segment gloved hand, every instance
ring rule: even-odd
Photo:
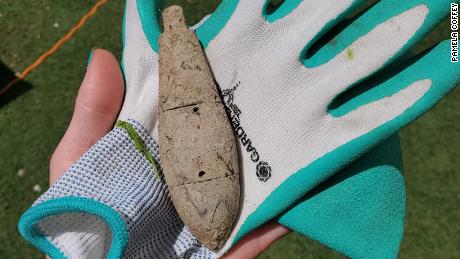
[[[46,244],[44,248],[59,254],[53,244],[70,255],[63,247],[72,247],[72,252],[76,250],[75,256],[82,256],[89,251],[92,255],[98,251],[100,256],[110,249],[110,255],[119,255],[125,246],[127,257],[139,255],[174,255],[178,256],[191,255],[191,251],[199,251],[208,255],[176,220],[177,215],[166,212],[171,210],[151,205],[167,196],[167,191],[163,184],[155,179],[154,172],[159,173],[156,156],[155,145],[151,137],[156,135],[156,121],[157,89],[158,79],[157,56],[153,51],[159,31],[153,14],[157,8],[152,1],[139,1],[136,9],[134,1],[129,1],[127,5],[125,39],[125,49],[123,62],[127,85],[127,95],[120,118],[131,123],[119,123],[120,129],[116,129],[103,139],[78,162],[37,202],[35,206],[25,214],[20,225],[23,234],[38,245],[42,242],[46,243],[42,236],[51,237],[52,242]],[[312,211],[308,204],[319,209],[336,195],[344,192],[345,187],[353,186],[357,183],[359,188],[372,179],[366,177],[379,170],[361,170],[351,167],[350,172],[363,172],[363,174],[352,176],[350,181],[339,182],[334,178],[328,182],[337,184],[319,193],[312,194],[303,202],[279,219],[287,224],[297,221],[292,219],[306,208]],[[82,229],[82,241],[79,249],[74,249],[75,243],[68,244],[64,234],[69,230],[59,226],[58,233],[52,233],[56,228],[54,224],[63,218],[70,218],[76,222],[71,229],[84,225],[90,229],[105,246],[98,249],[87,243],[87,230]],[[298,193],[305,193],[322,182],[327,167],[332,167],[336,170],[345,165],[347,160],[342,157],[338,166],[333,160],[318,171],[320,175],[312,175],[315,181],[307,190],[292,189]],[[212,30],[211,21],[222,21],[213,15],[197,33],[204,35]],[[82,180],[96,193],[75,188],[75,179]],[[180,234],[171,239],[159,229],[179,229]],[[126,199],[127,194],[137,194],[142,196],[144,191],[150,194],[149,199]],[[266,178],[270,164],[261,164],[258,171],[259,175]],[[109,193],[117,193],[116,197],[104,197],[104,188],[100,189],[100,184],[104,184],[112,189]],[[247,183],[246,177],[254,176],[247,168],[247,161],[243,167],[243,177]],[[225,91],[227,104],[233,110],[236,103],[229,103],[231,91]],[[274,216],[280,208],[289,204],[281,202],[267,219]],[[349,253],[350,248],[332,243],[328,244]],[[380,134],[367,148],[381,140],[384,134]],[[343,198],[343,207],[361,202],[349,202]],[[42,232],[32,232],[35,224],[40,226]],[[64,203],[60,210],[51,209],[60,203]],[[287,192],[286,197],[293,200],[301,198],[301,194],[295,199]],[[132,237],[140,236],[139,231],[147,238],[137,239]],[[353,153],[348,156],[349,161],[359,154]],[[328,207],[318,213],[332,212]],[[115,225],[123,226],[125,232],[117,229]],[[184,247],[172,247],[179,241]],[[399,202],[402,195],[398,193],[395,197]],[[122,215],[121,220],[115,220],[117,214]],[[108,244],[108,236],[111,236],[112,246]],[[422,107],[426,109],[434,103],[429,103]],[[111,235],[107,235],[107,229],[107,225],[111,230]],[[144,249],[131,249],[136,246],[143,246]],[[86,212],[72,215],[68,212]],[[103,179],[107,182],[94,181],[94,179]],[[257,110],[250,109],[254,117]],[[139,229],[139,225],[152,227]],[[152,219],[153,223],[145,221],[146,218]],[[206,43],[206,37],[201,36],[202,41]],[[60,214],[60,216],[46,217],[54,214]],[[100,219],[87,215],[98,215]],[[247,228],[254,228],[259,222]],[[222,12],[225,4],[217,12]],[[85,197],[85,199],[77,198],[73,201],[74,197]],[[351,191],[352,196],[359,193]],[[249,200],[254,199],[250,196],[245,197]],[[163,234],[160,238],[155,232]],[[135,9],[140,10],[139,17]],[[273,144],[272,148],[281,148]],[[334,170],[330,169],[328,173],[332,174]],[[300,224],[303,228],[309,224]],[[103,231],[94,231],[102,227]],[[84,223],[77,223],[76,218]],[[210,60],[212,56],[207,49]],[[138,215],[149,215],[144,218]],[[119,182],[119,178],[127,178]],[[140,19],[143,21],[141,30]],[[214,70],[216,65],[211,62]],[[109,184],[111,179],[115,184]],[[57,198],[72,196],[72,198]],[[216,74],[219,83],[219,79],[220,75]],[[130,241],[125,240],[129,235]],[[92,226],[96,222],[97,228]],[[361,147],[360,152],[366,149]],[[242,114],[246,114],[242,108]],[[259,116],[265,116],[259,112]],[[158,195],[159,199],[153,199]]]

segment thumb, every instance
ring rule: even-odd
[[[115,57],[108,51],[101,49],[94,49],[90,61],[85,77],[81,85],[76,102],[72,119],[68,128],[64,136],[52,156],[50,164],[50,182],[53,183],[77,160],[93,145],[101,138],[110,131],[114,124],[122,104],[124,91],[124,82],[120,67]]]

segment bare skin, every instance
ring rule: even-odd
[[[50,163],[50,184],[52,184],[78,159],[95,143],[112,129],[122,105],[124,93],[124,82],[120,67],[114,56],[108,51],[101,49],[96,49],[93,54],[92,59],[80,88],[76,102],[72,119],[66,132],[52,156]],[[275,222],[270,222],[249,234],[239,242],[222,258],[227,259],[240,258],[238,259],[254,258],[259,255],[269,247],[274,242],[291,231]]]

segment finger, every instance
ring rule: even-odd
[[[254,258],[259,255],[268,248],[271,244],[291,231],[287,228],[275,222],[270,222],[246,236],[235,245],[227,254],[222,257],[224,259],[234,259]]]
[[[122,74],[117,61],[113,55],[106,50],[96,49],[93,53],[89,66],[82,84],[80,88],[76,102],[73,116],[69,126],[63,138],[52,156],[50,166],[50,182],[54,183],[71,165],[112,128],[122,103],[124,90],[124,83]]]
[[[363,135],[379,127],[380,129],[375,132],[384,132],[391,134],[402,127],[413,121],[431,108],[460,83],[460,69],[458,63],[452,63],[450,60],[450,41],[444,41],[414,63],[409,65],[406,69],[368,91],[350,100],[341,107],[332,113],[336,118],[342,126],[340,130],[343,134],[355,137]]]
[[[337,68],[339,62],[344,58],[348,61],[362,62],[366,59],[374,63],[381,59],[378,63],[383,63],[388,60],[397,58],[408,50],[428,33],[448,15],[450,0],[412,0],[408,1],[388,0],[382,0],[370,8],[349,25],[332,40],[310,58],[304,62],[307,67],[316,67],[332,61],[327,67],[333,66]],[[361,56],[365,56],[363,60],[359,60]],[[351,49],[355,55],[351,55]]]
[[[397,54],[407,53],[407,46],[403,48],[410,39],[414,37],[419,28],[423,25],[425,18],[429,11],[425,6],[417,6],[395,17],[378,26],[365,36],[358,39],[345,50],[344,50],[330,62],[319,68],[320,71],[325,71],[329,69],[336,68],[336,73],[328,80],[329,90],[326,94],[328,100],[332,100],[339,94],[351,86],[378,71],[392,58],[396,57]],[[407,21],[411,21],[410,26],[408,25]]]
[[[336,71],[323,83],[328,85],[329,91],[325,92],[327,99],[332,99],[355,84],[367,78],[388,65],[399,59],[434,28],[448,13],[448,0],[416,0],[408,1],[384,0],[379,2],[354,21],[350,25],[310,58],[304,60],[304,65],[309,68],[313,68],[313,72],[320,75],[329,71]]]

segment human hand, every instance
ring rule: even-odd
[[[105,135],[110,131],[114,124],[122,102],[124,93],[123,80],[118,64],[114,57],[107,51],[100,49],[96,49],[92,55],[92,59],[83,82],[80,88],[76,102],[72,120],[63,138],[53,154],[50,164],[50,183],[52,184],[82,156]],[[237,243],[223,258],[253,258],[261,253],[271,244],[276,240],[290,231],[290,230],[273,221],[252,232]],[[298,222],[299,218],[293,221]]]
[[[95,144],[113,128],[122,103],[124,93],[123,78],[120,71],[118,63],[112,54],[102,49],[95,49],[92,55],[91,61],[82,84],[81,85],[76,102],[72,119],[66,132],[55,151],[50,162],[50,185],[54,184],[59,177],[66,171]],[[247,236],[232,248],[223,258],[254,258],[265,250],[276,240],[289,232],[288,229],[275,222],[270,222]]]
[[[50,185],[54,184],[58,178],[99,140],[111,130],[114,124],[122,103],[124,92],[123,79],[120,72],[118,63],[110,53],[101,49],[95,49],[93,55],[91,62],[79,91],[75,106],[72,120],[64,136],[55,151],[50,162]],[[275,241],[290,231],[289,229],[273,221],[252,232],[236,244],[223,258],[253,258],[263,252]]]

